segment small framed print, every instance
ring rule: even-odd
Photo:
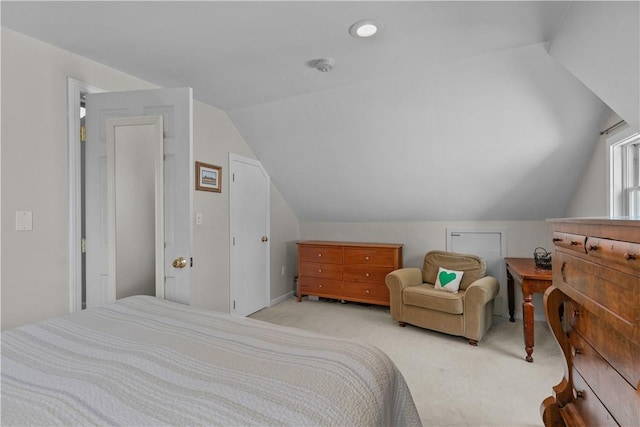
[[[195,178],[196,176],[196,190],[215,192],[221,192],[222,176],[222,168],[218,166],[196,161],[195,165],[196,169]]]

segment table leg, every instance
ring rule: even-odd
[[[509,320],[511,322],[515,322],[514,313],[515,315],[514,287],[514,279],[507,267],[507,284],[508,298]]]
[[[534,344],[534,307],[532,301],[532,294],[524,294],[523,297],[523,322],[524,336],[525,350],[527,354],[526,359],[527,362],[533,362],[532,356]]]

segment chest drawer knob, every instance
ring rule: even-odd
[[[584,391],[575,390],[575,395],[577,399],[584,399],[586,396]]]
[[[588,249],[590,251],[598,251],[600,248],[600,246],[596,244],[597,245],[590,245]]]
[[[367,289],[364,291],[368,294],[371,292],[369,291],[371,290]]]
[[[322,273],[323,270],[322,269],[318,269],[318,273]]]
[[[577,355],[581,355],[583,354],[583,350],[581,348],[575,347],[574,350],[574,356]]]
[[[324,285],[320,284],[319,283],[318,288],[322,288],[323,286]]]
[[[370,277],[370,275],[371,274],[367,273],[366,272],[365,277]]]
[[[317,257],[318,255],[318,257],[322,257],[322,253],[318,253]]]
[[[370,257],[369,256],[365,256],[365,260],[368,260],[366,261],[370,260]]]
[[[636,256],[635,254],[625,253],[624,255],[624,259],[627,261],[634,261],[636,260]]]

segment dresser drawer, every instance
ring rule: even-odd
[[[629,336],[611,327],[609,323],[572,301],[567,301],[565,313],[568,323],[572,330],[569,335],[573,345],[579,345],[578,339],[586,341],[593,350],[603,358],[607,360],[610,365],[625,378],[628,383],[635,386],[640,382],[640,342],[635,341]],[[576,356],[576,360],[580,360],[580,356]],[[579,338],[573,335],[578,334]]]
[[[553,242],[555,246],[567,249],[584,254],[586,254],[585,244],[586,244],[587,237],[583,235],[574,234],[557,231],[553,233]]]
[[[577,302],[596,314],[603,317],[611,326],[628,334],[632,333],[634,327],[639,326],[640,288],[638,278],[616,270],[578,258],[562,252],[557,252],[553,274],[553,280],[557,287]]]
[[[395,257],[396,251],[390,248],[353,248],[345,247],[344,252],[344,261],[345,265],[359,265],[382,266],[393,267],[396,261]]]
[[[577,333],[573,332],[569,334],[573,358],[573,365],[600,400],[608,409],[611,413],[615,414],[616,420],[619,424],[627,426],[635,425],[640,422],[640,401],[634,388],[599,354]]]
[[[337,280],[342,280],[342,268],[343,268],[341,264],[327,264],[321,263],[301,262],[300,265],[299,277],[312,277]]]
[[[594,237],[589,237],[586,244],[587,252],[589,255],[597,260],[605,262],[613,267],[618,266],[629,270],[636,273],[640,272],[640,244]]]
[[[619,425],[603,404],[595,394],[575,368],[571,371],[573,383],[574,393],[574,403],[577,407],[581,417],[586,426],[617,426]]]
[[[385,284],[373,284],[353,282],[348,282],[344,282],[343,292],[345,296],[357,300],[385,305],[389,305],[389,291]]]
[[[322,296],[324,295],[331,296],[340,295],[342,292],[342,281],[340,281],[309,277],[301,277],[298,282],[299,290],[299,294],[310,294]]]
[[[341,247],[322,246],[312,245],[304,245],[300,244],[298,250],[299,260],[305,262],[327,263],[334,264],[342,264],[343,260],[343,248]]]
[[[393,270],[387,267],[352,266],[346,265],[344,267],[343,279],[346,281],[356,282],[375,283],[385,285],[385,276]]]

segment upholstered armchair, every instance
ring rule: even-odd
[[[457,336],[465,336],[471,345],[477,345],[491,325],[492,320],[494,300],[499,290],[499,283],[494,277],[486,276],[486,262],[479,256],[440,251],[430,251],[425,255],[423,268],[405,268],[393,271],[387,275],[385,281],[390,293],[390,310],[392,318],[402,326],[409,324]]]

